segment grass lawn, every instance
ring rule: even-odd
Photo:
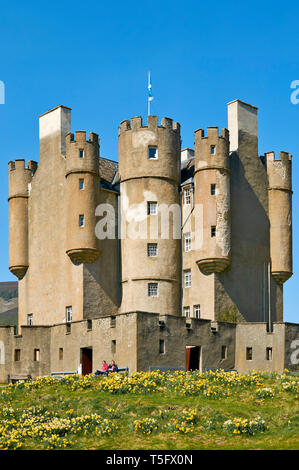
[[[82,450],[101,449],[116,450],[147,449],[151,450],[236,449],[299,449],[299,416],[298,412],[299,378],[286,373],[281,376],[254,373],[249,376],[220,372],[204,374],[179,372],[174,374],[144,373],[134,374],[128,378],[117,374],[99,378],[74,376],[60,381],[46,378],[6,387],[0,389],[0,449],[77,449]]]

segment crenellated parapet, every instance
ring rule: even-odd
[[[229,131],[226,129],[222,129],[219,136],[219,127],[208,127],[206,137],[203,129],[199,129],[195,131],[195,155],[196,153],[195,172],[208,168],[213,169],[221,169],[229,171]]]
[[[148,116],[148,121],[146,127],[143,123],[142,118],[138,116],[128,120],[122,121],[119,127],[119,170],[122,182],[132,178],[146,177],[148,176],[165,179],[166,178],[179,183],[179,174],[178,167],[180,159],[180,149],[181,145],[180,132],[180,124],[165,116],[161,121],[161,125],[159,125],[158,116]],[[157,149],[156,158],[149,158],[150,148]]]
[[[229,146],[229,133],[227,129],[222,129],[220,135],[218,127],[209,127],[207,131],[207,137],[202,129],[195,130],[195,175],[194,179],[195,191],[195,203],[202,208],[203,219],[202,222],[202,245],[197,250],[197,265],[202,273],[208,275],[212,273],[220,273],[227,269],[231,263],[231,222],[230,189]]]
[[[70,173],[87,172],[93,173],[97,175],[99,174],[99,136],[95,133],[89,133],[89,140],[86,140],[86,131],[76,131],[75,136],[71,133],[67,134],[66,139],[66,175],[67,177]]]
[[[265,156],[268,179],[268,198],[269,206],[270,238],[271,268],[272,275],[278,284],[282,284],[292,276],[292,156],[286,152],[280,152],[277,161],[274,152],[267,152]]]
[[[20,281],[23,278],[27,271],[29,265],[28,248],[28,209],[29,187],[38,165],[35,161],[29,161],[28,167],[26,167],[24,158],[9,162],[9,195],[8,199],[9,203],[9,268],[12,273],[17,276]]]
[[[132,120],[125,120],[120,123],[119,130],[119,135],[124,132],[130,130],[138,130],[142,128],[144,129],[155,130],[159,127],[160,128],[170,129],[176,132],[180,133],[180,124],[172,119],[167,117],[162,118],[160,127],[158,121],[158,116],[153,116],[149,115],[147,125],[143,125],[143,120],[141,116],[137,116],[130,119]]]
[[[269,185],[269,189],[279,189],[288,191],[292,191],[292,155],[286,152],[281,151],[277,160],[275,158],[275,152],[268,152],[265,154],[267,171]]]
[[[38,166],[37,162],[33,161],[28,161],[28,167],[25,166],[25,159],[17,159],[14,161],[10,161],[8,165],[9,173],[9,199],[13,197],[28,197],[29,195],[28,186],[31,182],[32,178],[33,177]]]

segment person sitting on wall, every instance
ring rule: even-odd
[[[108,365],[106,361],[104,359],[102,362],[102,368],[100,370],[96,370],[95,375],[95,376],[104,375],[108,375]]]
[[[114,360],[113,361],[112,359],[111,364],[109,364],[107,372],[109,373],[112,372],[118,372],[118,368]]]

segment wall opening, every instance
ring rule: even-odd
[[[159,353],[161,354],[165,354],[165,341],[164,339],[160,339],[159,342]]]
[[[34,349],[34,361],[40,361],[40,350],[38,349]]]
[[[201,347],[199,346],[186,346],[186,371],[199,370],[201,370]]]
[[[86,375],[92,373],[92,347],[88,347],[84,348],[81,348],[81,357],[82,371],[82,375]]]
[[[59,360],[63,360],[63,348],[59,348]]]
[[[221,348],[221,359],[227,359],[227,346],[223,345]]]
[[[266,350],[266,360],[271,361],[272,361],[272,347],[267,347]]]
[[[246,360],[252,360],[253,355],[252,352],[252,347],[247,347],[246,350]]]
[[[21,354],[21,350],[19,349],[15,349],[14,354],[14,360],[16,361],[20,361]]]

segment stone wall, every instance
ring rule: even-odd
[[[186,369],[186,349],[196,347],[199,355],[199,370],[215,369],[236,370],[240,373],[247,373],[253,370],[282,372],[286,368],[293,371],[299,371],[299,325],[287,323],[274,323],[272,332],[267,332],[267,323],[242,323],[238,324],[195,319],[186,319],[182,317],[141,312],[129,313],[74,322],[68,325],[64,323],[51,326],[26,326],[21,328],[21,335],[15,336],[13,327],[0,327],[0,383],[6,382],[8,374],[30,374],[34,377],[62,371],[77,371],[82,363],[82,350],[92,348],[92,372],[100,368],[103,360],[110,362],[113,358],[120,367],[128,367],[130,372],[169,367]],[[246,357],[247,348],[251,348],[252,359]],[[20,358],[16,361],[15,350],[20,349]],[[34,350],[39,350],[38,359]],[[161,340],[164,346],[161,351]]]
[[[236,328],[236,369],[241,373],[246,373],[252,370],[267,371],[272,371],[283,372],[285,365],[284,357],[285,349],[285,324],[281,323],[277,323],[273,324],[273,332],[268,332],[267,323],[239,323]],[[252,348],[252,359],[247,359],[247,348]],[[272,359],[267,359],[267,348],[272,348]]]

